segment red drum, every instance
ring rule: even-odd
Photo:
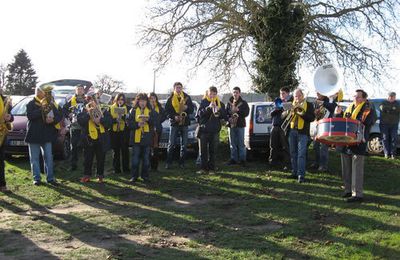
[[[328,118],[317,121],[317,125],[316,136],[316,141],[326,144],[331,145],[348,146],[357,145],[362,142],[363,138],[364,131],[364,127],[360,121],[346,118]]]

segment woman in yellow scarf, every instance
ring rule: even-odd
[[[146,182],[149,182],[150,153],[150,149],[152,142],[154,123],[154,113],[150,106],[148,98],[145,93],[139,93],[136,97],[132,108],[129,114],[128,122],[129,126],[133,131],[132,136],[133,141],[132,162],[131,171],[132,177],[130,180],[131,183],[135,183],[138,180],[139,176]],[[142,163],[141,171],[139,174],[139,170],[140,160]]]

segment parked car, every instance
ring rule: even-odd
[[[199,103],[197,101],[193,101],[193,105],[195,106],[194,112],[193,113],[189,115],[190,120],[190,124],[188,128],[188,148],[191,149],[197,150],[198,148],[198,141],[195,132],[197,125],[197,123],[195,119],[195,116],[199,107]],[[170,123],[169,118],[162,123],[163,128],[162,133],[160,140],[159,147],[162,149],[167,149],[169,140],[170,127]],[[166,100],[160,100],[160,102],[164,107],[166,103]],[[179,140],[176,144],[180,144],[180,138],[178,138]]]
[[[27,113],[26,108],[27,104],[32,100],[34,96],[32,95],[24,98],[12,108],[11,113],[14,117],[13,128],[8,134],[5,144],[5,154],[9,156],[12,155],[21,155],[28,156],[29,154],[27,143],[24,141],[26,134],[27,121],[28,121],[26,113]],[[56,158],[61,159],[65,159],[69,157],[70,153],[69,120],[63,119],[61,122],[61,127],[58,132],[57,141],[53,145],[53,152]],[[62,96],[55,96],[55,100],[59,106],[63,106],[67,100],[66,95]]]
[[[76,79],[62,79],[64,80],[59,80],[53,81],[46,83],[54,86],[53,93],[58,96],[63,96],[64,94],[68,98],[75,94],[75,89],[78,84],[84,85],[85,87],[85,93],[87,93],[87,92],[92,85],[93,84],[89,81]]]
[[[270,114],[274,108],[274,102],[253,102],[249,103],[250,113],[246,118],[245,139],[245,145],[247,150],[252,151],[265,151],[269,150],[269,143],[270,135],[272,127],[272,119]]]

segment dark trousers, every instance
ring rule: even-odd
[[[398,132],[398,123],[394,123],[396,124],[380,124],[380,130],[382,134],[384,150],[385,155],[389,156],[391,155],[395,156],[396,155],[396,151]]]
[[[206,170],[215,170],[215,164],[216,150],[218,143],[218,138],[219,134],[217,133],[202,133],[200,134],[201,162],[201,169]]]
[[[71,165],[72,167],[76,167],[78,162],[78,154],[81,149],[81,137],[82,139],[81,131],[80,129],[70,130],[71,140],[71,146],[70,144],[71,150]]]
[[[117,173],[121,172],[121,154],[122,156],[122,167],[124,172],[128,172],[129,170],[129,133],[126,133],[126,131],[121,131],[123,132],[111,132],[110,136],[111,138],[111,143],[113,151],[113,167],[115,172]]]
[[[150,167],[152,170],[156,170],[158,169],[160,154],[159,156],[160,151],[157,145],[157,147],[153,147],[151,148],[150,157]],[[157,143],[158,145],[159,144],[161,137],[162,132],[157,132],[158,140],[157,138]]]
[[[148,174],[149,168],[150,150],[150,146],[144,146],[136,144],[134,144],[132,150],[132,166],[131,173],[133,178],[136,179],[140,176],[145,180],[149,179],[149,172]],[[139,173],[140,168],[140,164],[141,160],[142,162],[141,172]]]
[[[104,175],[105,151],[104,153],[103,149],[102,144],[100,141],[96,140],[97,141],[92,141],[84,147],[84,175],[87,176],[91,176],[92,174],[92,167],[94,158],[96,155],[97,169],[97,176],[99,177],[103,177]]]
[[[4,146],[3,144],[0,148],[0,187],[2,187],[6,186],[5,175],[5,170],[4,153]]]
[[[274,165],[283,165],[281,164],[287,165],[290,159],[288,143],[287,138],[284,131],[283,131],[281,127],[277,126],[274,126],[271,131],[270,136],[270,151],[269,162]]]

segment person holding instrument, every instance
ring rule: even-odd
[[[181,139],[180,146],[180,155],[179,164],[180,168],[184,168],[184,163],[187,147],[188,131],[188,127],[190,123],[190,119],[189,116],[194,112],[194,107],[190,96],[186,94],[183,90],[183,84],[177,81],[174,85],[174,91],[168,99],[166,103],[165,108],[166,114],[169,119],[171,124],[170,129],[169,136],[169,140],[167,152],[167,159],[165,167],[166,169],[170,169],[173,159],[174,151],[178,135],[180,135]]]
[[[289,138],[289,145],[291,157],[292,174],[290,178],[296,178],[300,184],[305,181],[306,159],[307,149],[307,144],[310,137],[310,123],[315,120],[314,109],[312,103],[307,102],[301,89],[296,89],[294,92],[294,97],[293,106],[289,112],[288,119],[290,123]]]
[[[58,130],[60,127],[60,122],[62,119],[62,110],[55,102],[52,93],[53,86],[49,85],[42,85],[35,88],[35,96],[27,105],[27,116],[28,120],[26,137],[24,142],[28,143],[30,161],[32,174],[34,179],[33,182],[34,185],[41,185],[40,166],[40,154],[42,150],[44,161],[44,166],[47,177],[47,183],[54,185],[58,185],[54,177],[52,143],[56,141]]]
[[[87,94],[87,103],[83,112],[78,115],[78,122],[81,126],[82,130],[84,153],[84,176],[81,180],[82,183],[90,182],[92,174],[92,169],[94,157],[96,157],[97,166],[96,164],[98,182],[103,184],[104,174],[105,155],[110,147],[109,135],[108,131],[112,124],[112,119],[108,110],[102,111],[99,103],[97,99],[97,94],[94,90]]]
[[[0,146],[0,192],[7,192],[9,191],[6,185],[5,174],[4,150],[4,144],[8,133],[11,129],[11,122],[13,122],[14,118],[12,114],[11,113],[12,106],[10,97],[4,97],[2,93],[2,89],[1,88],[0,101],[0,133],[1,137]]]

